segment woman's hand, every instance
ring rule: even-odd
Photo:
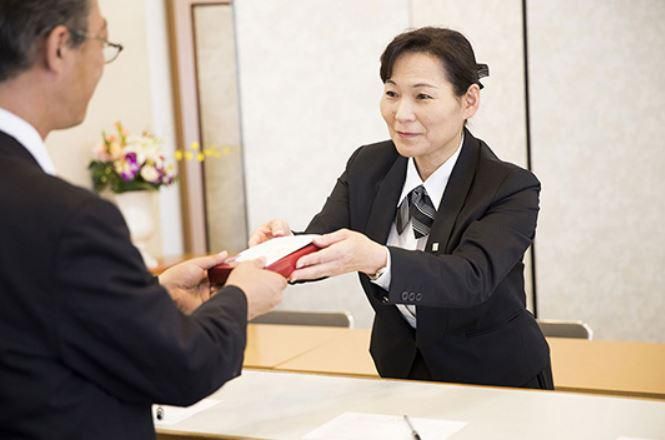
[[[312,243],[324,249],[304,256],[299,259],[296,265],[297,269],[291,274],[290,281],[309,280],[338,275],[357,271],[372,275],[387,264],[387,255],[385,247],[371,240],[364,235],[360,233],[346,229],[342,229],[335,232],[316,238]]]
[[[273,238],[293,235],[287,222],[281,219],[273,219],[256,229],[251,235],[248,244],[250,248],[256,245],[269,240]]]
[[[227,252],[223,252],[218,254],[209,256],[191,259],[176,265],[168,269],[159,275],[159,281],[162,286],[166,288],[172,298],[179,308],[185,313],[190,314],[198,307],[210,298],[213,289],[208,280],[207,271],[210,268],[225,261],[227,257]]]

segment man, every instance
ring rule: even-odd
[[[239,265],[231,274],[224,288],[211,297],[205,270],[224,260],[225,255],[205,257],[176,266],[160,276],[159,283],[146,271],[138,251],[130,244],[128,230],[115,206],[56,177],[43,140],[51,130],[74,126],[83,120],[88,103],[101,76],[105,61],[103,50],[109,47],[107,28],[96,0],[1,0],[0,5],[0,433],[0,438],[97,439],[140,439],[155,438],[150,409],[152,402],[189,405],[214,391],[241,372],[247,320],[277,305],[287,281],[279,275],[260,269],[258,262]]]

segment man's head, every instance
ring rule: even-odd
[[[97,0],[1,0],[0,6],[0,105],[8,106],[30,122],[44,135],[52,130],[73,126],[83,121],[88,103],[101,76],[105,62],[103,50],[108,45],[106,23],[100,13]]]

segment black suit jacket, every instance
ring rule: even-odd
[[[538,209],[540,184],[533,174],[512,164],[500,161],[485,143],[465,131],[464,143],[444,193],[424,251],[412,251],[391,247],[391,283],[389,292],[370,282],[366,275],[360,274],[361,284],[375,312],[370,351],[381,376],[403,378],[408,375],[418,348],[434,380],[495,385],[520,386],[532,379],[549,364],[549,348],[533,317],[526,309],[522,259],[534,236]],[[322,210],[307,227],[308,233],[327,233],[343,227],[363,233],[378,243],[386,243],[406,175],[407,159],[399,155],[391,140],[362,147],[353,154]],[[417,310],[417,331],[410,327],[394,304],[415,305]]]
[[[147,439],[155,436],[150,409],[153,402],[187,406],[211,393],[240,372],[246,338],[247,305],[244,293],[236,287],[227,287],[189,316],[181,314],[167,293],[147,271],[137,250],[131,245],[127,228],[118,210],[92,193],[44,173],[32,157],[16,140],[0,131],[0,438],[89,439]]]

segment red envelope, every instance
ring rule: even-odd
[[[285,256],[271,264],[265,267],[265,269],[276,272],[287,278],[288,278],[295,269],[296,263],[300,257],[317,251],[321,248],[311,243]],[[208,276],[210,283],[220,285],[224,284],[233,268],[229,263],[223,263],[213,267],[208,270]]]

